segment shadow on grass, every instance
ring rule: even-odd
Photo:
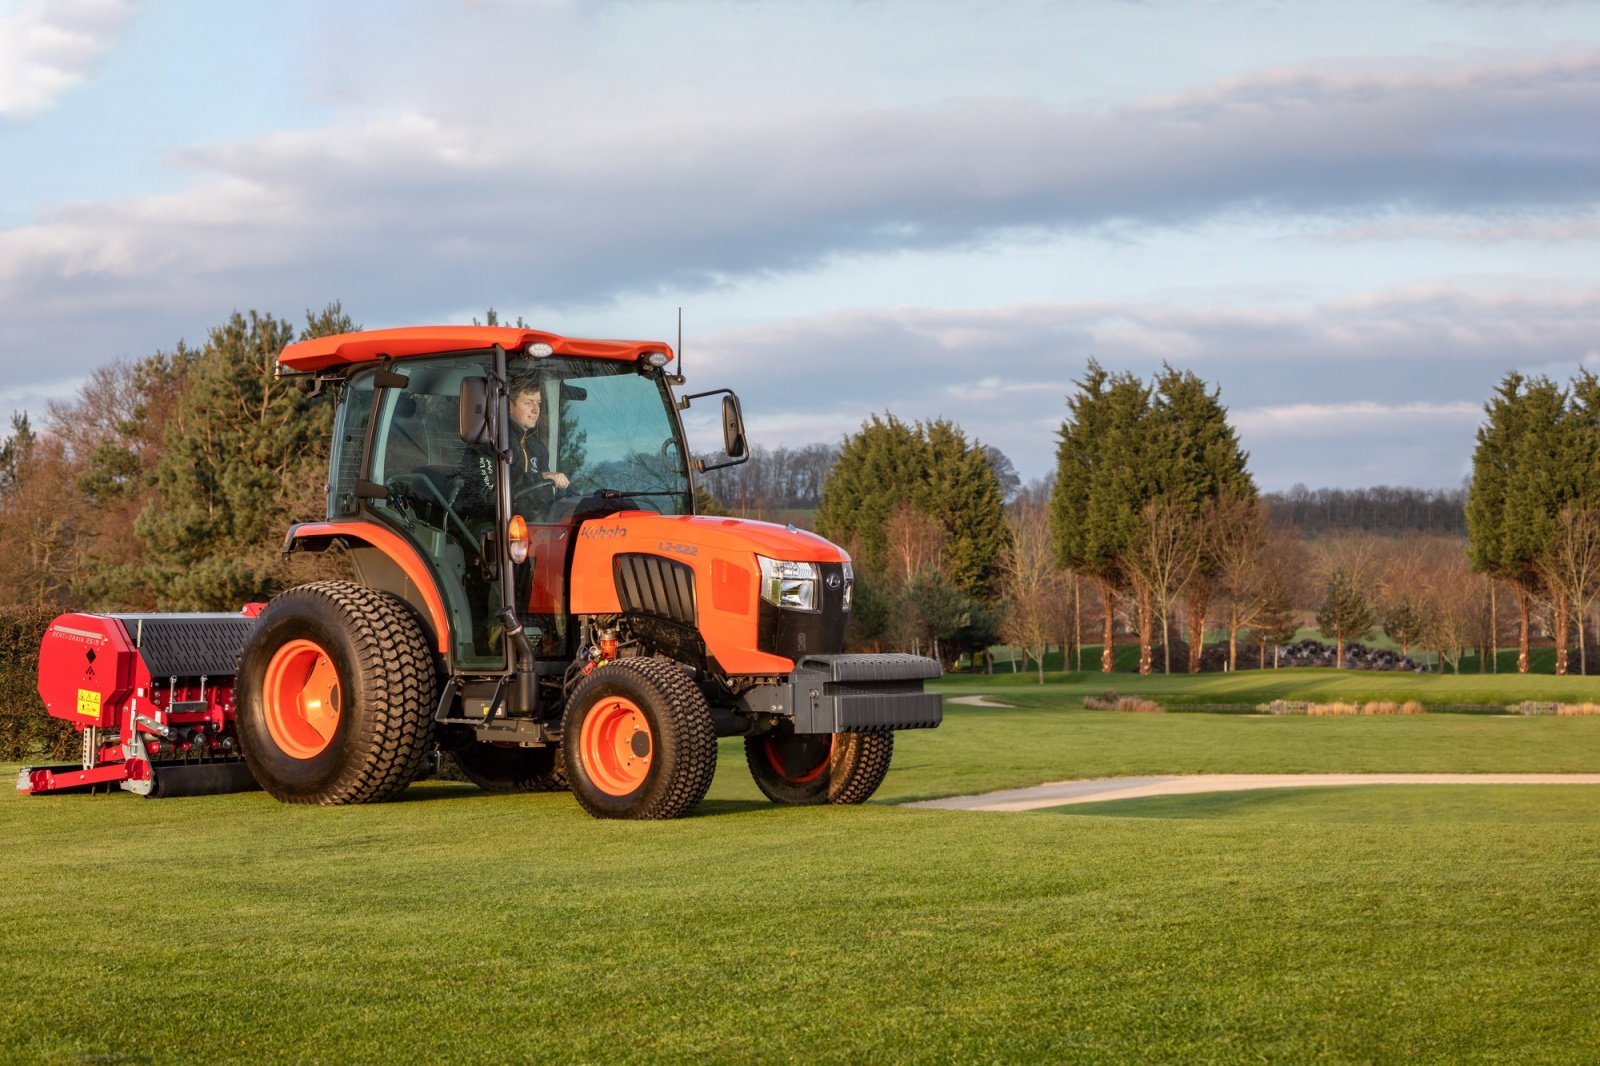
[[[1331,804],[1337,805],[1341,795],[1348,797],[1349,789],[1327,788],[1285,788],[1153,797],[1079,804],[1045,809],[1037,813],[1058,815],[1164,819],[1197,819],[1261,815],[1283,808],[1302,815],[1308,798],[1323,797]]]

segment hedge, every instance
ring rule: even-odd
[[[37,692],[37,674],[39,647],[45,628],[59,612],[56,608],[25,606],[0,606],[0,760],[69,759],[81,751],[81,735],[71,723],[47,715]]]

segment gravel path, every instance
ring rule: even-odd
[[[1600,774],[1252,774],[1109,778],[1048,783],[1035,787],[909,803],[904,806],[931,809],[987,811],[1024,811],[1086,803],[1157,796],[1283,788],[1365,785],[1470,784],[1567,784],[1600,785]]]

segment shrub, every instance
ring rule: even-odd
[[[1507,713],[1521,715],[1548,715],[1569,716],[1600,715],[1600,705],[1588,702],[1577,704],[1566,704],[1549,701],[1533,701],[1529,700],[1507,707]]]
[[[37,677],[39,645],[45,629],[58,612],[52,608],[24,606],[0,606],[0,759],[13,760],[33,758],[64,759],[79,752],[82,736],[70,722],[48,716],[37,693]]]
[[[1111,710],[1140,713],[1160,713],[1164,710],[1154,701],[1138,697],[1121,697],[1112,688],[1103,691],[1099,697],[1086,696],[1083,701],[1083,708],[1093,710]]]
[[[1425,707],[1419,702],[1412,699],[1402,704],[1394,701],[1370,701],[1360,705],[1340,702],[1308,705],[1306,713],[1312,715],[1326,716],[1355,715],[1369,716],[1388,715],[1415,715],[1425,713]]]
[[[1256,707],[1258,711],[1275,715],[1303,715],[1308,713],[1309,704],[1305,702],[1277,699],[1268,704]]]

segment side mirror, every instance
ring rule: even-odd
[[[738,397],[730,392],[724,395],[722,401],[722,416],[725,450],[730,459],[742,459],[747,453],[747,444]]]
[[[483,377],[469,377],[462,380],[458,409],[458,430],[460,438],[465,444],[476,445],[488,443],[490,430],[488,391],[488,380]]]

